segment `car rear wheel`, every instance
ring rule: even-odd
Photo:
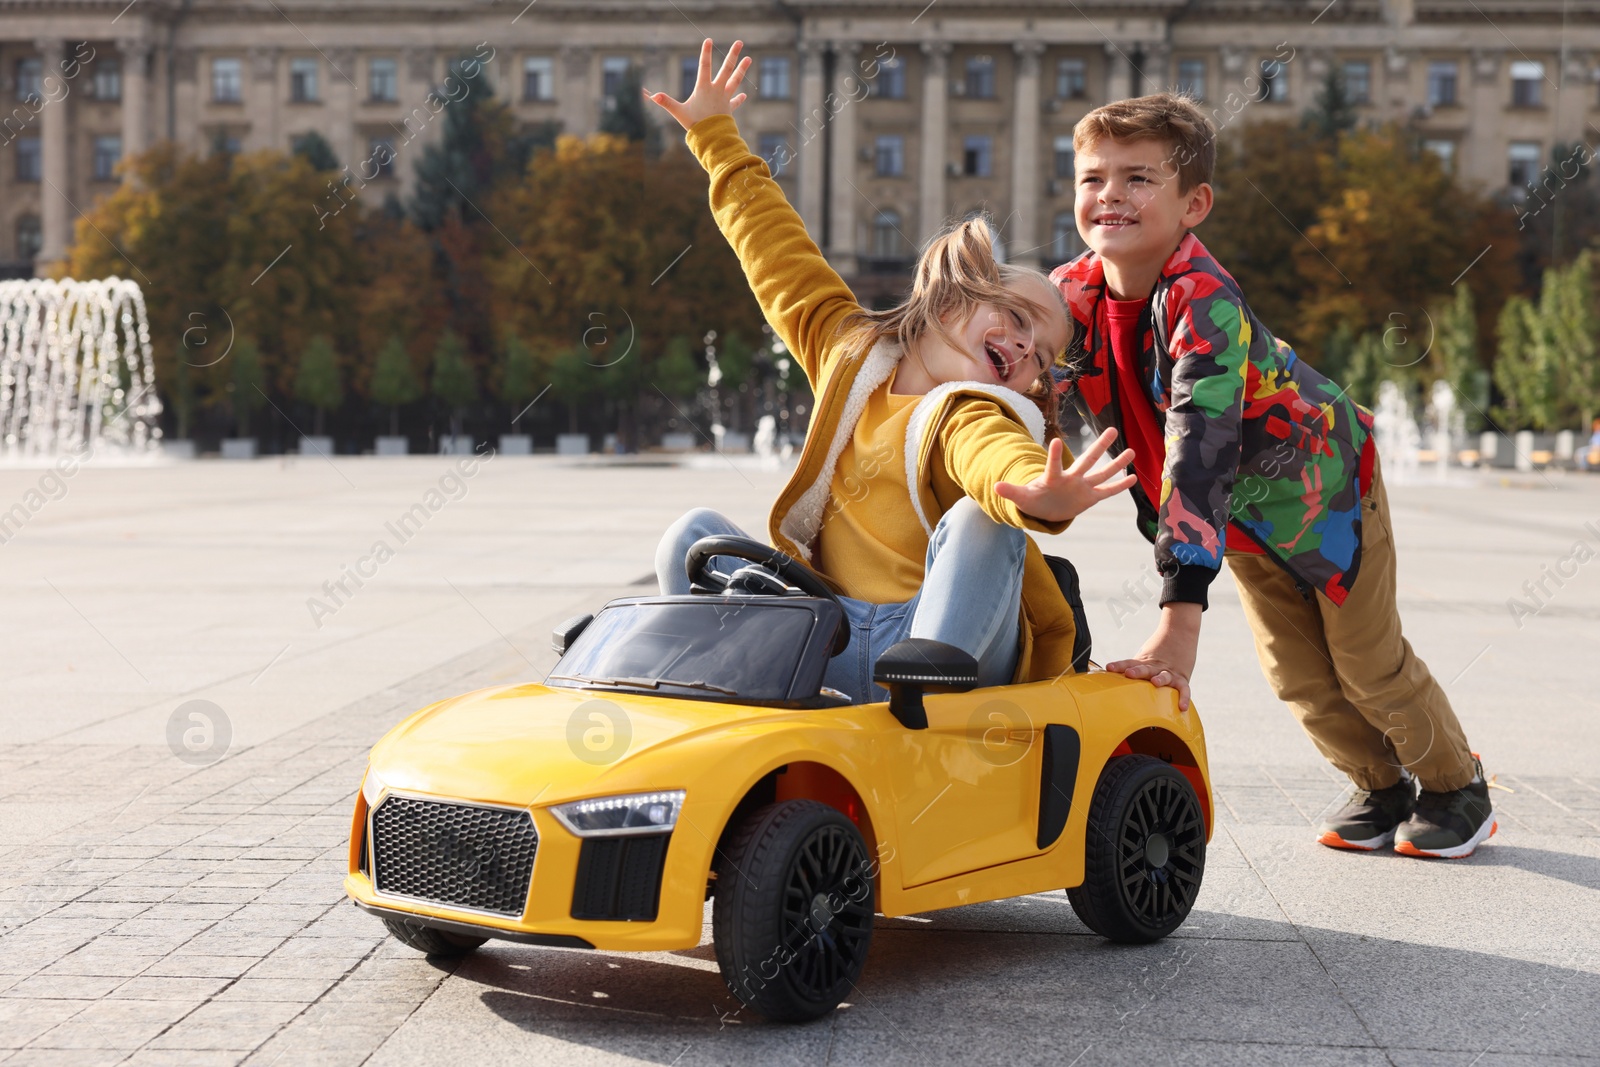
[[[738,828],[728,849],[719,857],[713,911],[713,936],[719,966],[730,991],[748,1008],[769,1020],[794,1022],[817,1018],[834,1009],[847,995],[862,971],[872,936],[874,868],[861,833],[851,821],[834,808],[813,800],[791,800],[755,810]]]
[[[455,934],[424,926],[417,922],[384,917],[383,923],[393,937],[410,947],[431,956],[450,957],[459,957],[471,952],[486,942],[487,938]]]
[[[1155,941],[1174,931],[1186,918],[1198,893],[1204,869],[1206,838],[1204,817],[1190,780],[1164,761],[1145,755],[1130,755],[1110,760],[1103,771],[1091,801],[1085,845],[1085,879],[1081,885],[1066,891],[1075,913],[1091,930],[1113,941],[1137,944]]]

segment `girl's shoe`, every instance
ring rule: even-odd
[[[1346,805],[1322,823],[1319,829],[1318,843],[1335,848],[1370,851],[1383,847],[1395,839],[1397,828],[1411,816],[1416,805],[1417,789],[1415,779],[1404,774],[1402,779],[1393,786],[1378,790],[1357,790]]]
[[[1463,788],[1446,792],[1421,791],[1414,814],[1395,831],[1395,852],[1415,857],[1462,858],[1472,855],[1478,845],[1496,832],[1497,824],[1488,795],[1488,788],[1479,763],[1477,776]]]

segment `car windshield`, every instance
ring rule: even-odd
[[[558,663],[547,680],[552,686],[595,685],[711,693],[754,701],[778,701],[788,698],[798,664],[816,620],[809,609],[768,601],[741,603],[710,599],[702,603],[638,603],[609,605],[599,613]]]

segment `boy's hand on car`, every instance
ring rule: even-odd
[[[1070,520],[1100,501],[1116,495],[1135,484],[1136,477],[1125,470],[1134,459],[1132,450],[1126,450],[1096,470],[1096,466],[1116,437],[1117,430],[1109,428],[1067,468],[1062,467],[1063,443],[1060,438],[1053,439],[1049,445],[1045,472],[1025,485],[1004,482],[996,483],[995,493],[1012,502],[1027,515],[1046,523]]]
[[[734,41],[715,78],[711,73],[713,42],[709,37],[702,43],[697,79],[693,90],[687,100],[680,102],[665,93],[642,89],[645,97],[663,108],[687,130],[703,119],[717,115],[730,115],[747,98],[747,94],[736,91],[751,62],[749,58],[739,59],[743,42]]]
[[[1110,662],[1105,665],[1105,671],[1119,673],[1130,678],[1146,680],[1159,687],[1174,688],[1177,692],[1180,711],[1187,711],[1190,703],[1189,679],[1195,663],[1202,608],[1196,603],[1170,602],[1161,609],[1162,615],[1156,631],[1134,658]]]

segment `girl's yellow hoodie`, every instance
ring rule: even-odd
[[[840,325],[860,304],[815,245],[761,158],[750,152],[731,115],[702,119],[687,132],[686,143],[710,176],[710,203],[716,222],[738,257],[764,315],[811,383],[817,401],[796,470],[774,505],[768,527],[774,546],[811,563],[842,594],[877,603],[904,602],[920,589],[929,535],[943,513],[966,495],[1000,523],[1045,533],[1059,533],[1069,524],[1037,521],[994,492],[996,482],[1026,483],[1044,472],[1043,421],[1033,401],[1012,390],[976,383],[948,383],[921,397],[890,391],[901,352],[888,340],[865,352],[848,350],[838,335]],[[1075,630],[1073,616],[1037,546],[1029,539],[1024,573],[1022,644],[1016,681],[1051,680],[1070,671]]]

